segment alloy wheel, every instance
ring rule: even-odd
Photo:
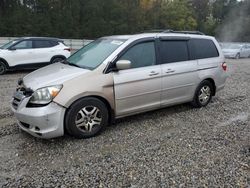
[[[211,96],[211,90],[209,86],[206,85],[204,86],[200,89],[199,95],[198,99],[199,97],[199,102],[203,105],[205,104],[210,100]]]
[[[100,112],[100,109],[94,106],[86,106],[79,111],[76,116],[75,123],[76,127],[81,131],[86,133],[87,132],[91,132],[95,129],[101,126],[102,118],[102,116]]]

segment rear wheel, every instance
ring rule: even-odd
[[[6,68],[5,62],[4,64],[1,60],[0,63],[0,75],[3,75],[7,70],[7,66]]]
[[[203,80],[205,81],[201,82],[196,91],[194,98],[192,102],[192,104],[194,107],[199,108],[207,106],[210,101],[211,101],[213,92],[214,89],[212,83],[207,80]]]
[[[78,138],[87,138],[92,137],[98,134],[107,126],[108,122],[108,111],[104,103],[98,99],[90,97],[86,98],[84,98],[74,103],[69,109],[66,114],[65,121],[65,127],[67,131],[69,134]]]
[[[57,63],[62,61],[66,58],[58,57],[53,59],[52,59],[51,63],[54,64],[52,63]]]

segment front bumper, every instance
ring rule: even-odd
[[[15,117],[17,118],[19,127],[23,130],[36,137],[48,139],[57,137],[65,135],[64,134],[64,117],[66,109],[63,107],[53,102],[52,102],[46,106],[42,107],[27,108],[26,106],[30,98],[30,97],[22,99],[19,103],[18,106],[14,105],[13,104],[14,99],[13,99],[11,108],[14,113]]]
[[[236,56],[236,54],[230,53],[224,53],[225,58],[235,58]]]

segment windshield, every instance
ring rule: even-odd
[[[0,49],[7,49],[12,45],[18,41],[16,40],[12,40],[14,41],[11,41],[7,43],[0,47]]]
[[[74,66],[75,66],[92,70],[99,66],[103,61],[121,45],[125,42],[125,40],[115,39],[109,39],[101,38],[87,45],[78,51],[67,59],[68,63]]]
[[[229,44],[223,48],[227,49],[240,49],[242,46],[239,44]]]

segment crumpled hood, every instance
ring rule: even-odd
[[[76,77],[83,74],[90,72],[90,70],[88,70],[72,66],[65,64],[60,63],[56,63],[51,65],[50,65],[37,70],[29,74],[23,78],[24,85],[28,88],[32,89],[34,91],[40,88],[56,85],[62,84],[66,81]]]

